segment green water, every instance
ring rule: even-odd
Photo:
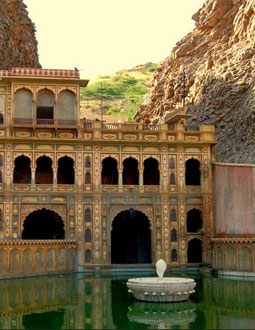
[[[209,275],[181,274],[180,276],[194,278],[197,284],[195,293],[191,295],[189,301],[175,304],[145,303],[136,301],[128,291],[126,285],[126,280],[133,276],[93,276],[82,274],[67,275],[0,281],[0,329],[255,329],[255,279],[221,278]]]

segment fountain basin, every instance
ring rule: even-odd
[[[137,300],[149,302],[178,302],[188,300],[191,293],[195,292],[194,289],[196,285],[195,281],[189,278],[171,277],[168,278],[164,277],[155,278],[151,277],[146,278],[137,278],[129,279],[127,283],[129,290],[134,296]]]

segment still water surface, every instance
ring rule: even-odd
[[[136,301],[128,291],[126,284],[127,279],[134,276],[94,276],[82,274],[66,275],[0,281],[0,329],[158,329],[255,329],[255,279],[221,278],[209,275],[181,274],[180,276],[194,278],[197,284],[195,293],[190,296],[190,301],[172,304],[158,303],[145,303]]]

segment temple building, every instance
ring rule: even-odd
[[[80,102],[80,87],[86,87],[89,80],[81,80],[77,70],[55,70],[20,68],[13,68],[9,71],[0,70],[0,277],[12,277],[75,271],[110,271],[119,267],[134,266],[144,268],[162,258],[172,267],[198,266],[212,263],[212,245],[211,240],[214,236],[214,227],[212,193],[212,163],[214,159],[215,136],[213,126],[188,127],[185,123],[186,114],[180,109],[163,123],[158,125],[127,123],[111,123],[98,120],[80,120],[79,106]]]

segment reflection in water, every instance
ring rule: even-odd
[[[83,274],[75,275],[69,275],[7,280],[0,280],[0,329],[82,329],[121,329],[125,328],[134,329],[164,328],[171,329],[188,328],[213,329],[254,328],[255,320],[255,279],[220,278],[211,276],[189,275],[195,279],[197,284],[195,293],[191,295],[189,301],[175,304],[137,302],[128,291],[126,283],[128,277],[114,277],[108,276],[94,277]]]
[[[136,301],[133,305],[129,307],[128,318],[130,321],[140,323],[157,326],[161,329],[164,328],[168,328],[172,325],[183,325],[189,323],[194,322],[196,318],[195,306],[196,305],[190,302],[170,303],[156,303],[140,302]]]

